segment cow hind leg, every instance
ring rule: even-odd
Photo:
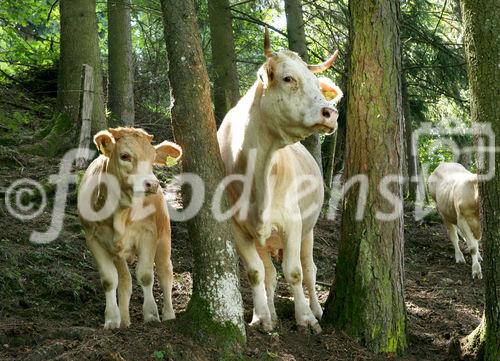
[[[118,272],[111,258],[105,249],[101,246],[97,240],[91,239],[87,239],[87,245],[96,261],[105,295],[106,300],[104,329],[112,329],[119,328],[121,323],[120,312],[117,302]]]
[[[295,317],[298,325],[304,327],[310,327],[315,334],[321,332],[321,328],[317,320],[306,301],[302,284],[303,280],[303,276],[301,262],[301,244],[300,233],[295,229],[288,237],[284,248],[283,265],[283,270],[285,278],[290,286],[294,297],[295,309]],[[287,228],[293,230],[293,227]]]
[[[271,319],[274,324],[277,319],[277,314],[275,309],[274,300],[274,296],[277,283],[277,278],[276,280],[277,273],[271,258],[268,252],[264,250],[259,250],[259,255],[263,262],[265,270],[265,286],[267,298],[267,303],[269,308]]]
[[[243,260],[245,267],[247,276],[252,289],[253,301],[253,317],[250,325],[253,326],[261,325],[265,331],[272,331],[273,327],[269,308],[267,302],[266,292],[264,283],[265,273],[264,264],[257,251],[254,243],[245,239],[237,239],[236,244],[238,252]]]
[[[309,294],[309,304],[312,311],[315,317],[320,320],[323,312],[319,302],[315,287],[316,281],[317,268],[314,262],[313,257],[313,231],[311,230],[305,237],[302,242],[301,253],[301,260],[304,279],[305,286],[307,287]]]
[[[454,247],[455,253],[455,259],[456,263],[466,263],[465,260],[464,256],[460,249],[459,244],[459,240],[457,232],[457,227],[451,223],[445,222],[445,226],[446,226],[449,237]]]
[[[120,313],[121,321],[121,327],[126,327],[130,326],[130,320],[129,307],[130,299],[132,292],[132,282],[131,277],[127,263],[125,259],[114,260],[114,263],[118,273],[118,301]]]
[[[154,275],[153,270],[153,266],[155,250],[148,242],[144,242],[143,247],[138,250],[138,262],[136,268],[136,275],[138,283],[142,286],[143,294],[144,298],[143,303],[143,316],[144,322],[156,321],[160,320],[157,306],[153,294]]]
[[[468,248],[470,252],[472,260],[472,277],[475,278],[482,279],[482,272],[481,267],[479,261],[479,244],[478,240],[474,237],[473,233],[467,221],[464,217],[459,216],[458,221],[458,226],[461,230],[464,236],[467,243]]]
[[[172,263],[170,257],[170,242],[160,240],[160,241],[155,258],[155,262],[160,284],[163,294],[163,300],[162,317],[163,321],[169,320],[175,318],[172,302],[172,289],[174,280]]]

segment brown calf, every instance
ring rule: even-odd
[[[177,144],[165,141],[155,146],[151,144],[152,136],[143,130],[134,128],[116,128],[102,131],[95,135],[94,142],[101,153],[99,157],[93,161],[86,171],[79,189],[78,206],[81,223],[85,233],[86,243],[96,261],[105,293],[106,301],[104,328],[110,329],[130,326],[129,305],[132,289],[131,276],[128,268],[127,261],[137,256],[136,277],[144,292],[143,315],[145,322],[159,320],[158,308],[153,296],[153,267],[155,263],[164,297],[163,312],[163,320],[175,318],[171,298],[173,275],[171,259],[171,232],[169,218],[164,197],[158,180],[152,172],[153,164],[165,164],[168,157],[179,159],[183,152]],[[117,303],[117,289],[119,302]]]

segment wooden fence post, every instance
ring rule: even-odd
[[[80,113],[81,125],[76,164],[77,169],[84,169],[90,157],[90,151],[89,149],[91,137],[91,121],[93,106],[93,100],[94,96],[93,89],[93,67],[87,64],[83,64],[82,73],[81,98],[80,105]]]

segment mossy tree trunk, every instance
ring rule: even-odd
[[[215,116],[217,124],[220,125],[226,114],[231,108],[235,106],[240,97],[239,90],[239,83],[236,62],[236,58],[232,26],[232,16],[231,14],[229,0],[208,0],[209,21],[211,37],[212,59],[215,77],[214,78],[214,100]]]
[[[234,247],[232,234],[229,222],[218,222],[214,219],[211,209],[212,198],[218,184],[224,176],[224,169],[216,136],[216,126],[211,104],[209,81],[201,47],[193,1],[161,0],[166,33],[166,41],[169,63],[168,73],[174,101],[172,111],[174,135],[177,143],[181,145],[184,151],[183,162],[183,171],[197,174],[204,181],[206,198],[201,209],[194,218],[188,221],[188,231],[193,250],[194,268],[193,295],[187,309],[188,317],[197,321],[193,326],[221,337],[223,341],[243,340],[245,333],[241,295],[239,289],[238,259]],[[201,196],[197,188],[192,192],[183,189],[183,200],[187,205],[192,197]],[[225,198],[222,209],[228,206]]]
[[[96,0],[60,0],[60,24],[61,28],[60,43],[60,57],[58,87],[58,102],[60,111],[65,115],[65,120],[68,129],[74,129],[78,122],[81,93],[80,95],[82,64],[89,64],[94,70],[94,100],[92,116],[92,132],[94,133],[106,127],[106,122],[102,82],[102,74],[96,18]]]
[[[500,56],[500,38],[498,30],[500,26],[500,3],[496,0],[462,0],[462,13],[465,32],[465,45],[468,70],[471,106],[471,116],[473,122],[490,124],[498,140],[500,133],[500,107],[498,97],[500,93],[500,70],[498,63]],[[483,269],[485,288],[485,310],[483,320],[478,328],[469,338],[470,345],[477,350],[478,359],[489,361],[496,361],[500,359],[500,209],[500,158],[497,150],[494,164],[486,163],[480,167],[480,173],[486,174],[489,169],[496,169],[494,178],[488,181],[484,180],[480,182],[481,213],[483,233],[482,237],[483,249]]]
[[[305,62],[309,61],[304,25],[303,18],[302,4],[301,0],[285,0],[285,9],[287,24],[287,34],[289,46],[289,49],[298,53]],[[307,148],[318,164],[322,171],[321,144],[319,135],[315,133],[301,142]]]
[[[379,191],[379,186],[385,176],[402,175],[402,115],[401,102],[399,22],[399,0],[378,0],[374,1],[350,1],[351,29],[350,35],[351,53],[348,87],[346,160],[344,171],[346,180],[357,175],[367,175],[369,182],[366,212],[361,220],[356,220],[358,187],[350,188],[343,202],[340,246],[335,278],[325,309],[324,321],[333,324],[356,338],[364,345],[376,353],[401,353],[407,347],[406,332],[406,318],[403,285],[403,214],[399,212],[389,221],[376,212],[392,213],[395,208]],[[394,196],[401,200],[402,194],[401,184],[394,182],[389,187]]]
[[[132,45],[131,30],[130,0],[107,0],[108,16],[108,62],[109,84],[108,91],[109,97],[108,101],[113,123],[117,125],[124,125],[133,126],[135,117],[134,112],[134,94],[133,87],[134,75]]]

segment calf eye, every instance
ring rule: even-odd
[[[131,161],[131,157],[130,154],[126,153],[124,153],[120,155],[120,159],[123,161],[127,161],[129,162]]]
[[[285,76],[283,79],[284,81],[288,83],[291,82],[292,82],[293,78],[290,76]]]

